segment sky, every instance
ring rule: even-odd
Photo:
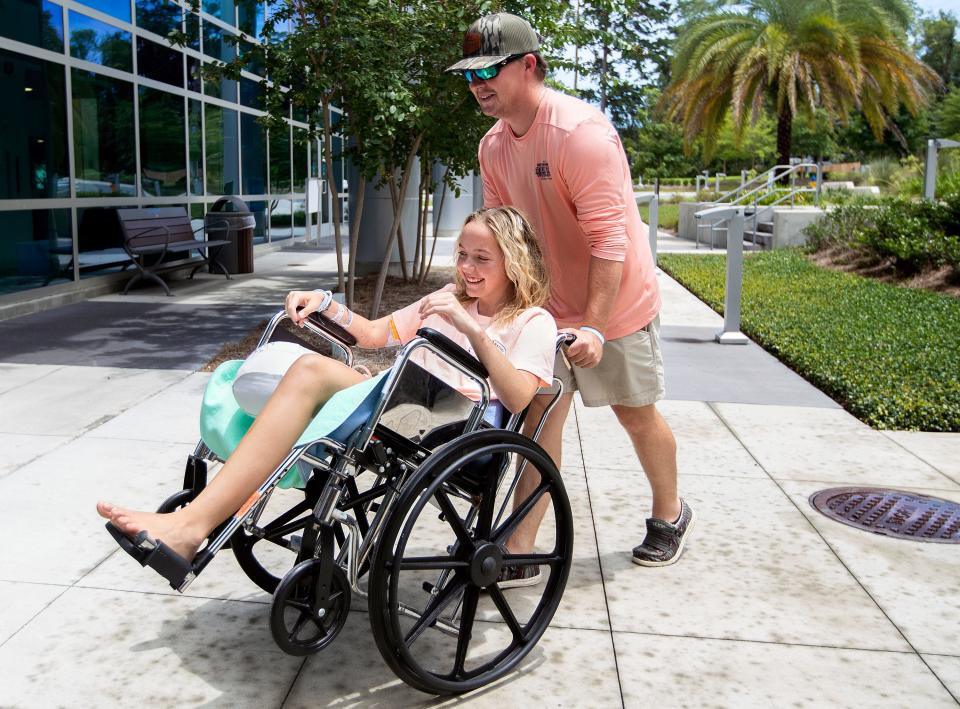
[[[960,0],[917,0],[918,5],[925,14],[930,13],[935,13],[939,10],[949,11],[960,16]]]

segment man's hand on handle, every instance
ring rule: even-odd
[[[560,332],[570,332],[576,336],[576,340],[566,348],[566,356],[570,363],[582,368],[591,368],[597,366],[602,357],[603,347],[600,338],[591,330],[582,330],[575,328],[561,328]]]

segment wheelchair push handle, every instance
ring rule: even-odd
[[[431,328],[424,327],[417,330],[417,336],[424,338],[445,354],[462,366],[485,380],[489,377],[486,367],[476,358],[443,334]]]

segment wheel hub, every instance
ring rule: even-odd
[[[476,586],[485,587],[491,585],[499,575],[503,565],[503,556],[502,551],[498,545],[488,542],[478,544],[472,559],[470,568],[471,580]]]

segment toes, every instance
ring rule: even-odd
[[[102,517],[109,519],[113,516],[114,509],[113,505],[107,502],[101,501],[97,501],[96,507],[98,514]]]

